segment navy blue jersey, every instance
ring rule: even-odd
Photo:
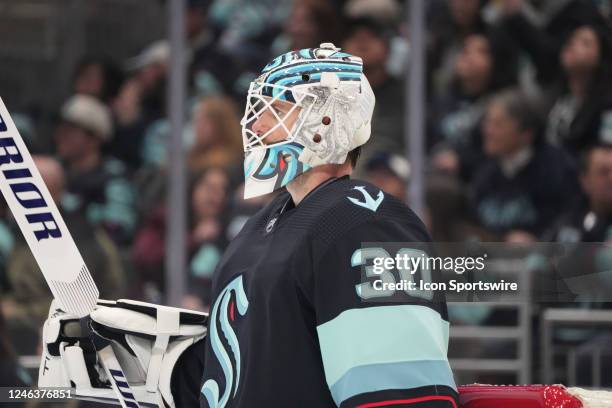
[[[430,238],[418,217],[402,203],[370,184],[345,177],[324,184],[311,193],[295,208],[289,193],[283,193],[249,220],[227,249],[214,275],[212,308],[204,353],[204,372],[199,392],[201,407],[402,407],[456,407],[456,387],[447,361],[448,321],[444,300],[437,297],[428,300],[408,297],[394,302],[378,302],[364,286],[362,267],[367,257],[363,242],[429,242]]]

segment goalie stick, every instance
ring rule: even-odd
[[[4,103],[0,97],[0,189],[55,298],[66,312],[81,318],[88,316],[95,307],[99,297],[99,291],[39,172]],[[104,369],[121,405],[126,408],[139,407],[113,351],[110,341],[106,341],[97,351]]]

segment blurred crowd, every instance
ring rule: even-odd
[[[612,0],[428,0],[426,46],[426,223],[436,241],[575,242],[604,242],[612,239]],[[377,97],[370,142],[363,148],[355,176],[373,182],[388,193],[406,200],[411,171],[405,144],[406,74],[411,58],[405,2],[389,0],[188,0],[185,25],[188,44],[188,100],[183,138],[189,183],[187,252],[189,293],[184,299],[185,306],[206,311],[211,300],[211,276],[228,242],[237,234],[246,220],[273,197],[242,200],[242,151],[240,121],[248,84],[271,58],[284,52],[331,42],[364,59],[364,70]],[[90,51],[74,69],[71,96],[57,109],[54,132],[41,133],[26,112],[14,113],[16,122],[34,157],[104,298],[125,297],[163,303],[164,284],[165,234],[169,212],[166,203],[169,129],[166,98],[170,46],[163,37],[126,61]],[[34,343],[52,297],[6,206],[0,209],[0,282],[2,312],[11,333],[34,333]],[[37,345],[20,343],[18,352],[30,354]]]

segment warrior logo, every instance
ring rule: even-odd
[[[238,340],[230,322],[235,320],[236,309],[241,317],[245,315],[249,305],[244,289],[242,275],[237,277],[222,290],[215,301],[210,318],[209,336],[213,351],[223,371],[225,379],[225,388],[220,396],[219,384],[213,379],[206,380],[201,391],[211,408],[225,408],[230,398],[235,397],[239,386],[241,362],[241,353]],[[221,340],[218,325],[219,324],[233,356],[233,360]]]

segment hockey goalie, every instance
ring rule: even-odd
[[[553,407],[557,408],[604,407],[605,396],[587,394],[554,386],[530,387],[456,386],[447,357],[449,326],[444,295],[428,292],[399,297],[392,291],[379,291],[361,277],[361,272],[370,273],[367,263],[386,251],[363,243],[427,243],[432,242],[421,220],[404,204],[368,183],[350,178],[362,145],[368,141],[375,97],[363,72],[362,60],[327,43],[316,48],[290,52],[273,59],[250,85],[244,117],[241,122],[245,154],[245,197],[253,197],[285,188],[273,201],[249,220],[228,248],[216,270],[213,283],[213,304],[210,314],[128,300],[103,301],[73,241],[4,105],[0,103],[0,187],[55,297],[43,329],[43,352],[39,373],[39,386],[71,387],[78,398],[131,407],[205,407],[224,408],[315,407],[506,408]],[[393,275],[383,273],[382,278],[393,284]]]

